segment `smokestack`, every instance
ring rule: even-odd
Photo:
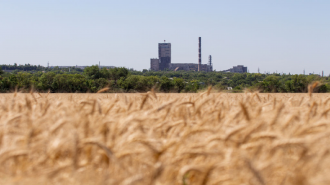
[[[209,59],[208,68],[208,72],[212,72],[213,70],[212,61],[212,57],[213,56],[209,55]]]
[[[201,37],[199,37],[199,53],[198,57],[199,55],[198,66],[198,71],[201,71]]]

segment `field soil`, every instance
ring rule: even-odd
[[[276,185],[330,184],[330,94],[272,94],[244,93],[240,94],[203,92],[198,94],[170,94],[149,92],[141,94],[62,94],[16,93],[0,94],[0,184],[120,184],[124,185],[135,184],[162,184],[175,185],[202,184],[215,185],[219,184],[230,185],[236,184],[243,185],[267,184]]]

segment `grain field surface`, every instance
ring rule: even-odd
[[[22,93],[0,94],[0,184],[60,184],[161,185],[188,185],[192,184],[215,185],[279,185],[330,184],[330,94],[270,94],[248,93],[239,94],[213,93],[208,91],[197,94],[160,94],[152,92],[141,94],[56,94]]]

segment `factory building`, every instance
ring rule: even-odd
[[[222,71],[222,72],[226,72],[239,73],[246,73],[247,71],[247,67],[244,67],[243,65],[240,65],[236,66],[232,66],[234,67],[227,70]]]
[[[209,71],[209,68],[207,64],[188,63],[174,63],[170,64],[170,70],[179,71],[177,70],[192,71],[198,71],[199,68],[201,72],[202,71]]]
[[[159,43],[158,45],[158,49],[159,65],[159,70],[161,70],[162,71],[170,68],[171,60],[171,43]]]
[[[150,69],[154,71],[161,71],[168,70],[177,71],[181,70],[188,71],[202,71],[209,72],[213,71],[212,57],[213,56],[209,55],[209,60],[207,64],[202,64],[201,41],[201,37],[199,37],[198,40],[198,62],[196,63],[171,63],[171,43],[159,43],[158,46],[158,59],[154,58],[150,59]],[[222,72],[243,73],[247,73],[247,68],[242,65],[237,65],[239,66],[233,66],[233,68],[226,70],[222,71]]]
[[[213,70],[211,56],[210,56],[208,64],[202,64],[201,61],[201,37],[199,37],[198,40],[199,41],[198,46],[198,63],[171,63],[171,43],[159,43],[158,46],[158,59],[154,59],[154,58],[150,59],[150,69],[154,71],[174,70],[175,71],[181,70],[188,71],[204,71],[208,72]]]
[[[154,71],[158,71],[159,69],[159,59],[154,59],[152,58],[150,62],[150,67],[151,65],[150,69]]]

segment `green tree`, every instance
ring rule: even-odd
[[[274,93],[279,91],[281,85],[278,77],[276,76],[271,75],[271,76],[266,77],[260,84],[260,88],[265,92],[272,92]]]
[[[6,92],[10,90],[11,86],[11,82],[9,78],[7,77],[3,77],[5,78],[1,78],[0,81],[0,91],[2,92]]]
[[[298,92],[307,92],[308,85],[308,81],[305,75],[292,75],[291,77],[291,81],[290,79],[285,79],[283,80],[285,85],[285,90],[288,92],[293,92],[291,93]]]
[[[17,76],[15,74],[11,74],[9,77],[10,84],[10,88],[14,89],[17,85],[18,83]]]
[[[317,91],[317,92],[321,93],[325,93],[330,91],[330,85],[328,84],[323,84],[321,85],[320,85]]]
[[[17,87],[20,88],[26,89],[30,89],[32,83],[31,82],[32,78],[32,74],[25,72],[18,72],[16,75],[17,83]]]
[[[100,76],[101,78],[110,79],[110,75],[109,71],[105,68],[102,68],[100,71]]]
[[[130,75],[129,77],[125,78],[124,77],[120,78],[117,82],[119,87],[127,92],[131,90],[134,90],[135,89],[135,85],[138,80],[139,80],[139,76],[137,75]]]
[[[4,72],[0,66],[0,75],[4,74]]]
[[[147,85],[147,87],[148,85],[147,90],[150,90],[154,87],[159,83],[159,78],[156,76],[148,76],[149,77],[146,77]]]
[[[71,92],[67,90],[70,88],[67,87],[68,85],[67,81],[68,79],[67,75],[59,74],[58,74],[54,77],[53,82],[51,86],[52,88],[55,92]]]
[[[182,78],[178,78],[174,77],[173,79],[174,85],[174,87],[179,94],[184,88],[185,86],[184,80]]]
[[[47,72],[43,74],[38,78],[38,82],[37,87],[42,90],[55,90],[51,88],[53,87],[52,86],[54,78],[57,75],[53,72]]]
[[[116,84],[117,82],[117,80],[121,79],[119,78],[124,78],[124,79],[128,77],[129,73],[128,69],[121,67],[119,68],[113,68],[109,69],[109,75],[111,79],[115,81]]]
[[[51,86],[54,91],[59,92],[86,92],[89,88],[88,84],[87,86],[87,81],[86,77],[80,74],[58,74],[53,78],[53,82]],[[98,84],[94,85],[96,86],[95,90],[96,90],[100,87],[99,86]]]
[[[172,89],[174,85],[171,79],[167,78],[166,76],[162,76],[160,79],[160,90],[164,92],[168,92]]]
[[[101,89],[110,85],[108,84],[110,83],[107,79],[103,78],[98,78],[100,79],[88,80],[88,85],[91,92],[96,92]]]
[[[197,92],[199,90],[200,86],[200,82],[197,80],[193,80],[189,83],[191,83],[191,87],[192,87],[191,91],[193,92]]]
[[[90,79],[97,79],[101,77],[101,74],[98,66],[94,65],[93,66],[87,67],[84,69],[84,74]]]

